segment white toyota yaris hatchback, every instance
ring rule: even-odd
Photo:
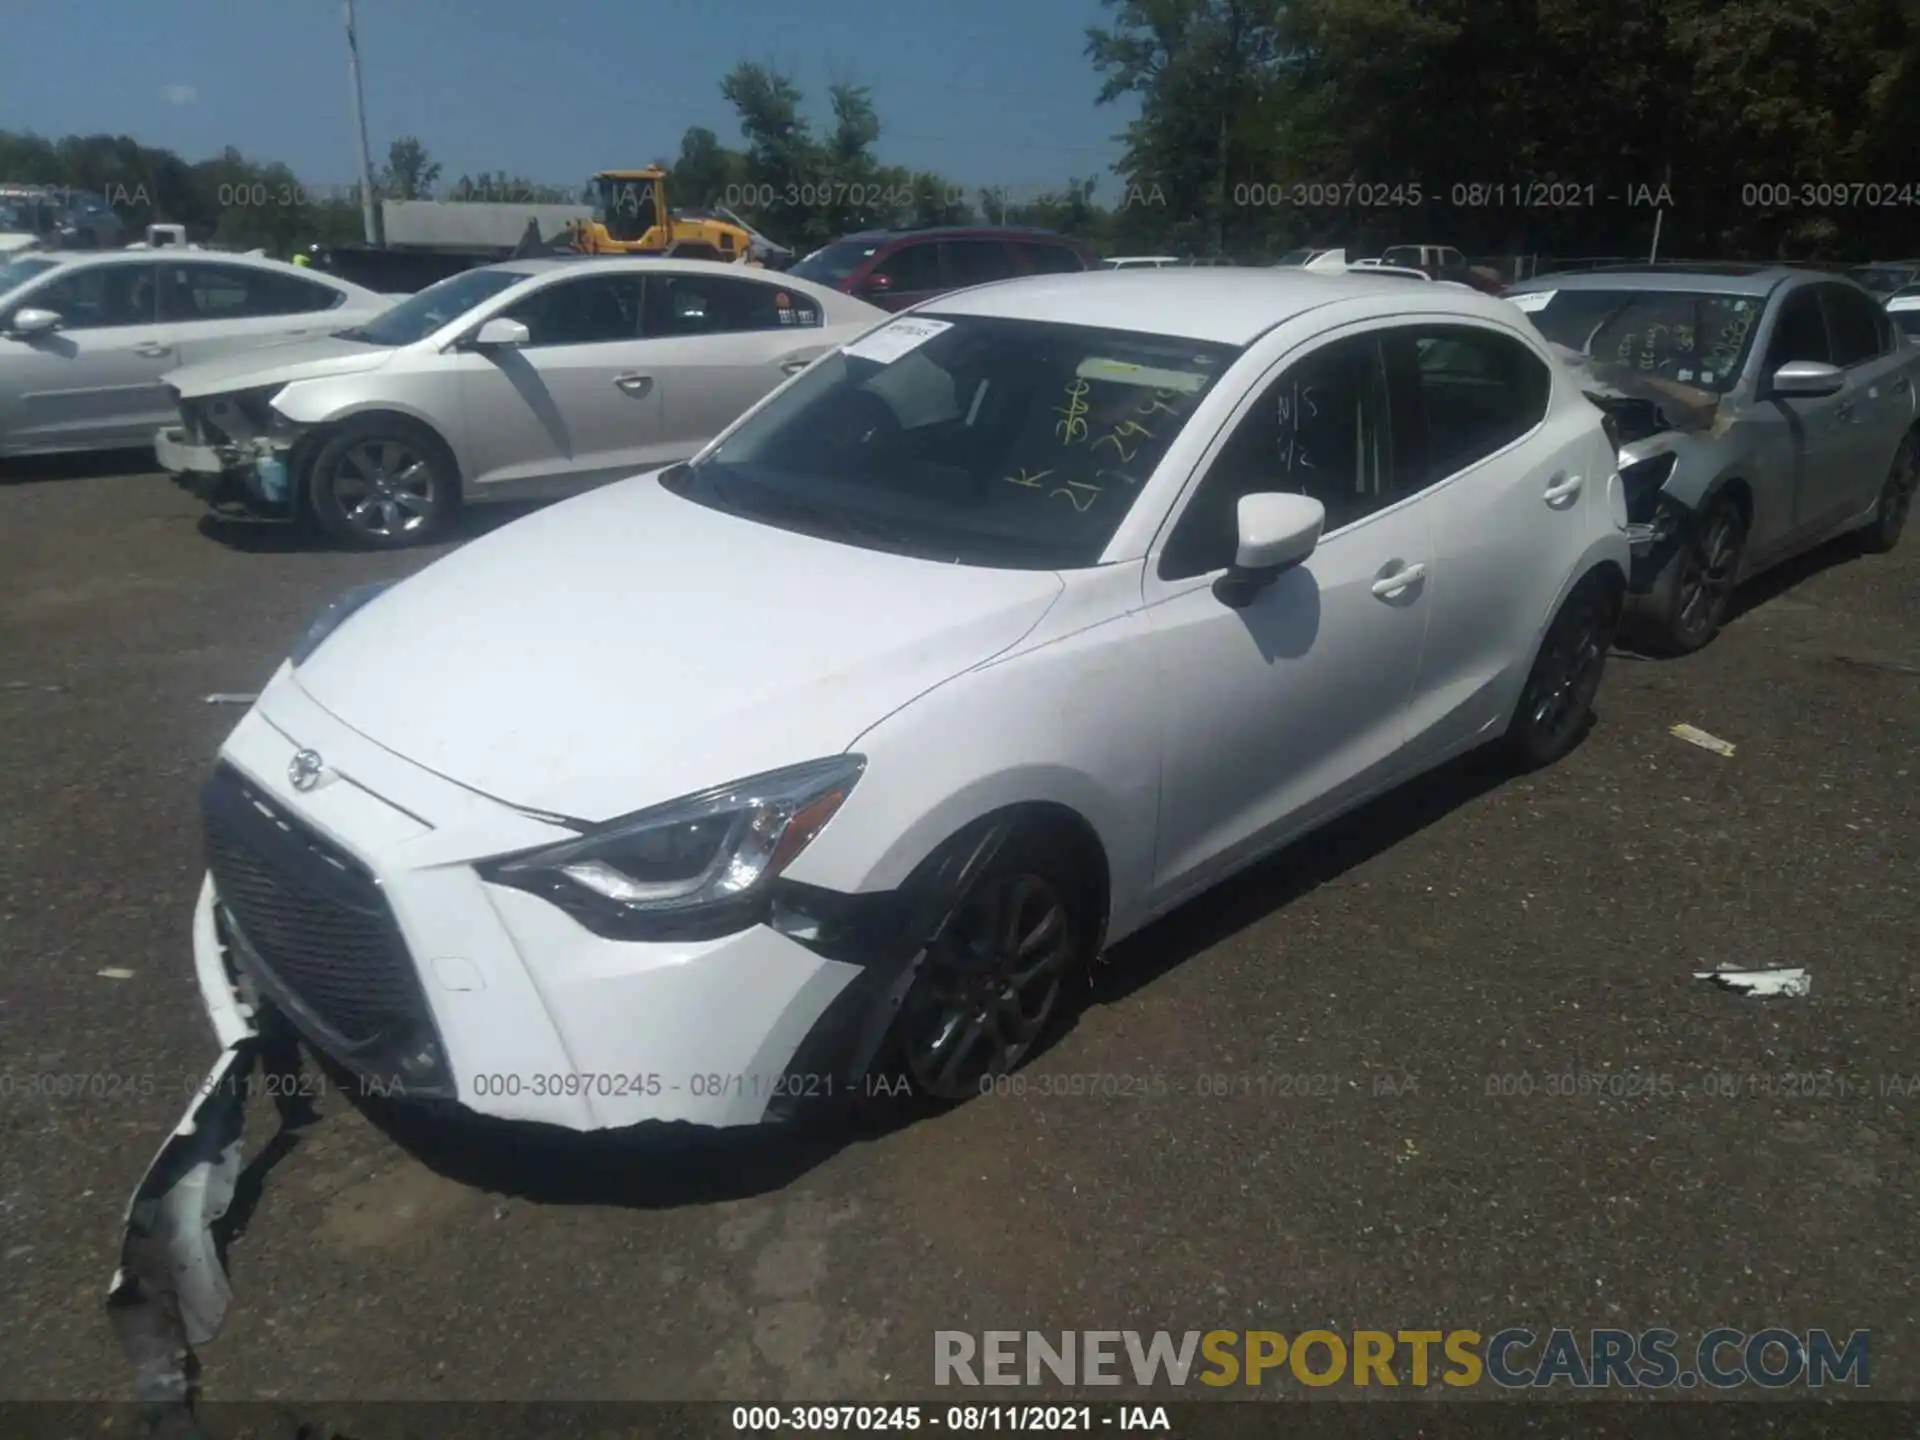
[[[1199,270],[1030,278],[943,296],[816,361],[686,464],[622,482],[503,528],[386,590],[352,594],[323,615],[226,743],[203,797],[209,869],[194,924],[197,976],[224,1043],[251,1034],[262,1002],[367,1081],[494,1116],[588,1130],[662,1119],[725,1126],[785,1117],[891,1076],[944,1099],[973,1093],[1032,1052],[1099,951],[1256,858],[1419,771],[1495,739],[1526,765],[1547,764],[1579,743],[1603,669],[1629,560],[1624,503],[1602,419],[1511,304],[1467,291],[1346,275]]]

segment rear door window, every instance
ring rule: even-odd
[[[949,282],[955,288],[990,283],[1015,277],[1022,272],[1011,245],[1000,240],[970,240],[944,241]]]
[[[808,295],[776,284],[727,276],[671,275],[654,277],[647,284],[648,306],[646,333],[649,337],[769,331],[820,326],[822,317],[818,306]]]
[[[1077,273],[1085,268],[1078,254],[1066,246],[1034,242],[1023,242],[1021,249],[1031,272],[1037,274]],[[1154,266],[1159,262],[1145,261],[1140,268]]]
[[[904,244],[885,256],[875,268],[875,275],[885,277],[894,292],[932,291],[943,288],[939,245],[928,242]]]

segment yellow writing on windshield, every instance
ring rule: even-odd
[[[1029,474],[1027,467],[1021,467],[1017,474],[1003,477],[1007,483],[1030,488],[1039,488],[1042,481],[1053,473],[1052,469]]]
[[[1052,491],[1052,496],[1066,496],[1073,504],[1076,510],[1082,513],[1086,512],[1103,491],[1102,487],[1086,482],[1067,482],[1066,486]]]
[[[1151,398],[1145,399],[1135,412],[1147,417],[1156,413],[1179,414],[1174,406],[1166,402],[1173,398],[1175,392],[1164,389],[1157,389]]]
[[[1085,417],[1090,407],[1085,398],[1091,388],[1086,380],[1077,379],[1066,388],[1067,405],[1055,408],[1053,412],[1064,417],[1056,427],[1056,434],[1061,437],[1064,446],[1087,440],[1088,428]]]
[[[1138,449],[1137,443],[1131,450],[1124,445],[1127,438],[1138,437],[1153,438],[1152,432],[1139,422],[1129,419],[1121,422],[1094,444],[1093,450],[1097,452],[1102,446],[1111,444],[1123,463],[1130,463]]]

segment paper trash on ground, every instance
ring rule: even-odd
[[[1811,986],[1810,972],[1803,968],[1781,968],[1762,970],[1742,970],[1728,969],[1694,972],[1694,979],[1713,982],[1721,987],[1751,996],[1797,998],[1809,995]]]
[[[1694,745],[1730,759],[1735,753],[1735,745],[1688,724],[1679,724],[1672,727],[1669,733]]]

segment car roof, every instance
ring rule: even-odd
[[[1349,273],[1306,272],[1292,267],[1225,270],[1203,267],[1160,273],[1121,269],[1019,278],[950,293],[929,302],[917,312],[939,317],[962,316],[1021,318],[1051,323],[1115,329],[1245,347],[1271,328],[1308,311],[1333,302],[1409,293],[1404,280]],[[1514,312],[1506,302],[1464,288],[1421,287],[1423,307],[1443,299],[1465,316],[1506,319]]]
[[[1508,288],[1509,294],[1554,290],[1615,290],[1678,291],[1760,297],[1791,280],[1833,280],[1841,278],[1829,272],[1778,265],[1718,263],[1682,266],[1622,266],[1539,275]]]
[[[553,255],[507,260],[476,268],[529,277],[561,270],[576,274],[585,273],[629,271],[637,268],[676,273],[746,272],[750,276],[778,275],[784,273],[757,267],[746,267],[731,261],[636,255]]]

